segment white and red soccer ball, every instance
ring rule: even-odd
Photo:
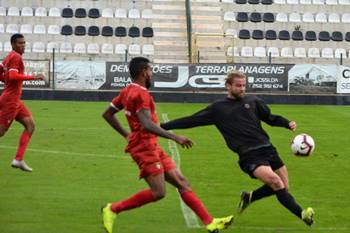
[[[315,148],[315,143],[312,137],[306,134],[300,134],[296,136],[295,136],[291,144],[291,149],[293,153],[294,154],[298,156],[308,156],[312,154]]]

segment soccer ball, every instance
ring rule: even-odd
[[[315,148],[315,143],[312,137],[306,134],[300,134],[296,136],[295,136],[291,144],[291,149],[294,154],[300,156],[307,156],[311,155]]]

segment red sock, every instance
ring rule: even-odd
[[[151,190],[142,190],[134,195],[128,199],[114,203],[112,204],[111,209],[113,212],[117,213],[142,206],[142,205],[155,201],[155,198]]]
[[[187,191],[180,194],[182,199],[197,215],[202,221],[205,225],[206,225],[212,222],[213,218],[208,212],[205,207],[201,200],[199,199],[193,191]]]
[[[16,155],[15,159],[19,161],[23,160],[24,154],[31,137],[31,133],[30,135],[27,131],[23,131],[23,132],[20,138]]]

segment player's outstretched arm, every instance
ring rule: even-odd
[[[108,107],[102,115],[102,116],[112,128],[116,130],[117,132],[125,138],[127,138],[129,134],[121,125],[119,121],[115,116],[115,115],[119,110],[116,109],[111,107]]]
[[[38,74],[33,76],[31,75],[27,75],[18,73],[18,71],[14,70],[10,70],[9,73],[9,78],[12,80],[23,80],[21,81],[30,80],[44,80],[44,75],[42,74]]]
[[[138,119],[139,119],[141,124],[144,129],[158,136],[173,140],[182,146],[182,147],[189,148],[193,146],[193,142],[189,139],[183,136],[179,136],[172,133],[163,129],[152,121],[150,111],[147,109],[141,109],[141,110],[137,112]]]
[[[201,126],[210,125],[214,124],[214,111],[213,111],[211,106],[208,106],[208,107],[190,116],[184,117],[177,119],[164,123],[160,124],[162,128],[167,130],[174,129],[184,129],[196,127]]]
[[[259,98],[256,102],[256,106],[258,111],[259,117],[260,119],[266,123],[271,126],[276,126],[283,127],[291,129],[290,126],[290,121],[287,119],[279,115],[276,115],[272,114],[270,108],[260,99]]]

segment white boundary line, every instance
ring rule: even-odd
[[[186,224],[188,228],[201,228],[201,226],[198,221],[197,217],[193,211],[184,203],[180,196],[179,197],[180,203],[182,211]],[[181,164],[181,157],[175,142],[171,140],[168,140],[168,147],[170,151],[172,157],[177,166],[178,169],[181,170],[180,168]],[[169,120],[168,115],[165,113],[163,113],[162,116],[164,122],[170,121]]]
[[[69,155],[71,155],[83,157],[91,157],[110,158],[118,158],[116,159],[123,158],[128,158],[127,156],[123,157],[123,156],[112,155],[104,154],[84,153],[74,152],[69,152],[54,150],[48,150],[36,149],[28,148],[25,150],[41,153],[50,154]],[[15,146],[0,145],[0,148],[9,149],[17,149],[17,147]]]

